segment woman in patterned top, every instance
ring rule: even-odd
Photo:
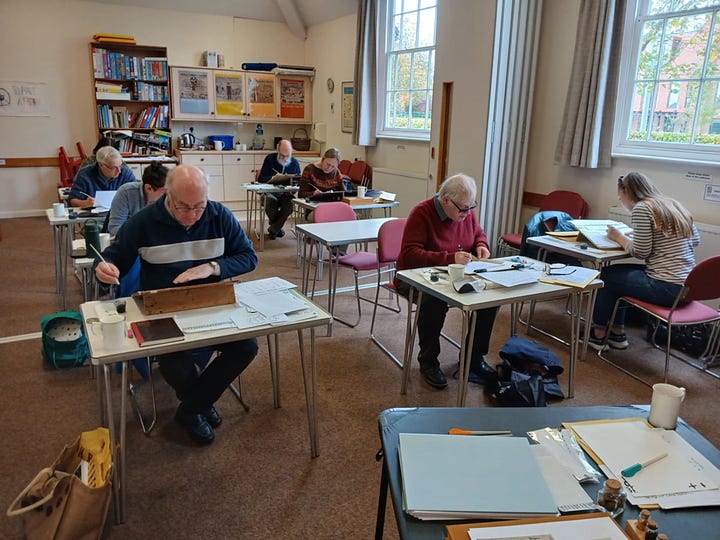
[[[605,267],[600,274],[605,286],[599,290],[593,313],[593,325],[590,337],[590,345],[597,350],[601,350],[610,317],[617,299],[625,295],[663,306],[671,307],[695,263],[694,249],[700,242],[698,231],[689,212],[678,202],[662,194],[644,174],[632,172],[618,179],[618,196],[621,203],[631,214],[631,226],[634,231],[627,236],[612,226],[608,227],[607,237],[619,244],[632,256],[645,261],[645,265],[639,264],[618,264]],[[607,342],[614,349],[625,349],[629,345],[624,331],[625,309],[619,309]]]
[[[318,194],[322,192],[334,190],[344,191],[343,177],[338,168],[340,160],[340,153],[338,149],[334,148],[329,148],[324,154],[322,158],[319,162],[307,165],[303,171],[299,187],[298,197],[303,198]]]

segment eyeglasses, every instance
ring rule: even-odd
[[[203,213],[207,206],[189,207],[185,205],[178,205],[173,203],[173,207],[177,212],[185,214],[192,213]]]
[[[463,213],[469,212],[473,210],[477,207],[477,202],[475,201],[471,206],[465,207],[461,207],[454,201],[450,198],[447,199],[455,206],[458,211],[458,212]]]
[[[567,265],[562,263],[554,263],[550,264],[545,264],[545,271],[546,275],[554,275],[558,276],[565,275],[569,275],[575,272],[576,268],[567,268]]]
[[[122,163],[119,165],[115,166],[111,166],[106,164],[100,161],[100,165],[109,171],[118,172],[120,171],[122,167]]]

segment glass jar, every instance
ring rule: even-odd
[[[597,503],[608,511],[612,517],[616,517],[622,513],[625,509],[626,495],[619,480],[610,478],[606,480],[604,485],[598,492],[597,499]]]

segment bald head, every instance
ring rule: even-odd
[[[286,166],[290,163],[292,156],[293,149],[290,141],[286,139],[282,139],[278,144],[277,151],[277,160],[281,165]]]
[[[197,167],[189,165],[180,165],[170,171],[166,184],[167,207],[175,219],[184,226],[189,227],[200,219],[207,205],[209,188],[209,180],[203,171]]]

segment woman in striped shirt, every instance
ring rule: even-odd
[[[639,264],[621,264],[606,266],[599,275],[605,285],[598,292],[593,314],[593,325],[590,337],[590,346],[600,351],[607,330],[607,326],[617,299],[626,295],[655,304],[671,307],[695,263],[694,249],[700,242],[698,231],[689,212],[678,202],[662,194],[644,174],[632,172],[618,179],[618,196],[621,203],[631,214],[632,233],[627,236],[612,226],[608,228],[608,237],[622,246],[631,256],[645,261],[645,265]],[[619,309],[607,342],[614,349],[625,349],[629,345],[624,331],[625,309]]]

